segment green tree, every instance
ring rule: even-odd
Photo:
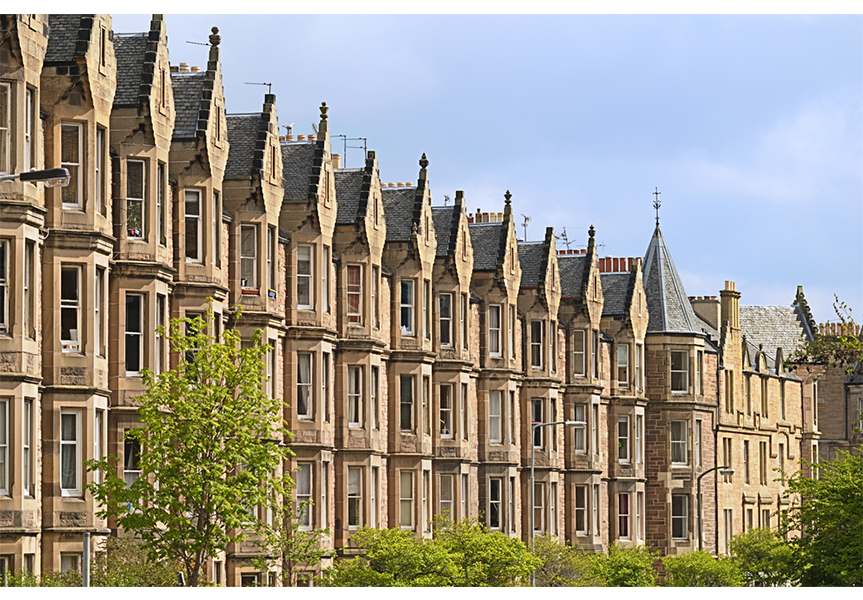
[[[536,571],[536,585],[542,587],[595,587],[605,585],[598,571],[598,565],[602,555],[589,553],[566,544],[562,542],[557,538],[549,536],[535,538],[532,552],[542,562]]]
[[[146,391],[139,399],[138,415],[143,426],[126,432],[125,439],[143,448],[139,461],[140,477],[129,486],[116,473],[116,457],[88,463],[88,469],[105,471],[103,482],[87,486],[101,505],[100,516],[113,517],[118,526],[140,538],[152,561],[181,561],[187,586],[198,586],[207,560],[226,550],[227,546],[266,532],[267,526],[254,516],[254,507],[274,505],[286,496],[290,477],[276,475],[290,454],[283,442],[289,437],[282,419],[283,402],[267,396],[263,389],[265,366],[263,358],[269,347],[261,344],[261,331],[255,332],[249,347],[242,347],[239,332],[225,330],[222,343],[206,333],[213,317],[210,309],[206,323],[202,318],[172,320],[167,335],[172,351],[185,358],[176,368],[155,376],[147,370],[143,374]]]
[[[742,575],[746,582],[763,586],[782,586],[792,582],[796,579],[793,564],[793,554],[791,546],[786,542],[775,532],[769,529],[755,528],[733,537],[729,544],[729,551],[732,557],[736,559],[740,566]]]
[[[313,503],[309,501],[303,502],[296,508],[289,492],[287,499],[273,512],[273,524],[262,532],[258,545],[262,552],[261,556],[251,560],[252,564],[260,570],[268,570],[273,564],[279,569],[282,586],[291,587],[297,585],[297,576],[301,570],[318,564],[328,551],[322,546],[322,539],[330,532],[326,529],[302,530],[297,512],[310,510]]]
[[[666,575],[666,585],[673,587],[740,587],[745,583],[738,563],[735,559],[727,557],[715,557],[710,553],[702,551],[694,551],[686,553],[666,556],[662,560]]]
[[[337,587],[452,587],[517,586],[525,581],[533,568],[539,566],[540,561],[529,553],[521,541],[488,529],[474,520],[465,520],[455,523],[439,518],[435,524],[435,537],[430,540],[418,539],[414,533],[396,528],[381,530],[364,528],[352,533],[352,542],[365,553],[361,556],[339,562],[325,571],[320,580],[321,585]]]
[[[607,554],[601,555],[598,560],[594,576],[603,581],[605,586],[612,587],[650,587],[656,585],[656,573],[652,564],[659,558],[659,554],[642,545],[632,548],[626,548],[614,541],[609,547]]]
[[[814,341],[806,343],[786,360],[786,364],[789,368],[797,364],[827,364],[834,367],[841,366],[850,374],[856,365],[863,364],[863,336],[861,336],[852,316],[852,310],[834,294],[833,308],[837,316],[839,335],[816,335]]]
[[[800,536],[790,540],[796,570],[800,575],[800,583],[805,586],[863,586],[863,455],[840,452],[832,462],[819,463],[820,479],[809,479],[798,472],[788,480],[787,495],[800,494],[801,502],[782,514],[783,532],[800,532]]]

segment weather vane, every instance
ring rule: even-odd
[[[662,193],[658,191],[658,186],[653,193],[655,199],[653,202],[653,206],[656,211],[656,222],[657,228],[659,225],[659,210],[661,206],[661,202],[658,196]]]

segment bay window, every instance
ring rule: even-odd
[[[673,465],[688,465],[687,446],[687,421],[671,421],[671,456]]]
[[[348,423],[349,427],[362,427],[362,422],[361,416],[362,414],[362,366],[348,366]]]
[[[362,265],[347,265],[347,283],[346,287],[347,303],[347,311],[348,323],[357,324],[362,324]]]
[[[0,240],[0,332],[4,333],[8,332],[10,328],[8,291],[9,273],[9,242],[5,240]]]
[[[140,444],[138,440],[127,437],[124,440],[124,464],[123,468],[124,474],[124,480],[126,489],[130,489],[134,483],[141,475],[140,463],[140,452],[141,454]]]
[[[7,495],[10,493],[9,471],[9,405],[10,403],[8,399],[0,399],[0,494]]]
[[[348,520],[349,530],[355,530],[362,526],[362,471],[360,467],[348,467]]]
[[[531,369],[543,369],[543,327],[544,323],[541,321],[531,321],[530,324],[531,337],[530,341],[531,349]]]
[[[81,442],[80,419],[80,413],[76,411],[68,411],[62,410],[60,423],[61,427],[60,446],[60,481],[61,495],[67,497],[77,497],[82,495],[80,440]]]
[[[583,377],[586,375],[585,364],[585,330],[575,330],[573,333],[573,375],[577,377]]]
[[[624,540],[630,539],[630,493],[620,493],[618,496],[618,538]]]
[[[490,305],[488,314],[489,318],[489,352],[491,356],[500,356],[501,352],[501,321],[501,305]]]
[[[689,499],[688,495],[680,494],[672,494],[672,539],[688,539],[688,525]]]
[[[313,374],[312,357],[312,353],[298,353],[297,394],[297,414],[300,419],[310,419],[313,417],[312,408],[312,378]]]
[[[198,263],[202,262],[201,229],[201,192],[198,190],[185,190],[185,257],[187,262],[191,262]]]
[[[126,303],[125,326],[125,362],[126,376],[139,376],[143,365],[143,295],[126,293],[125,297]]]
[[[574,420],[577,422],[581,422],[582,424],[576,425],[573,430],[573,446],[576,453],[586,453],[586,433],[585,429],[586,417],[586,406],[582,404],[576,404],[574,407]]]
[[[242,289],[258,290],[257,277],[258,268],[257,263],[258,246],[257,237],[257,226],[252,224],[242,224],[240,231],[240,281]]]
[[[532,423],[543,423],[543,399],[534,399],[532,402]],[[535,428],[531,427],[533,430],[533,444],[534,448],[543,448],[543,427],[537,427]]]
[[[488,527],[493,530],[499,530],[501,527],[501,498],[502,478],[490,478],[489,484]]]
[[[448,293],[440,293],[439,299],[440,346],[444,347],[448,347],[452,346],[452,294]]]
[[[70,179],[69,183],[61,189],[62,205],[63,209],[83,209],[83,177],[81,176],[82,164],[83,133],[81,124],[63,122],[61,126],[61,166],[69,171]]]
[[[453,438],[453,410],[452,385],[439,385],[439,392],[440,414],[440,434],[441,438],[449,439]]]
[[[314,298],[313,291],[313,267],[312,246],[297,246],[297,304],[299,309],[303,309],[312,310]]]
[[[585,535],[587,532],[587,505],[587,486],[583,485],[575,485],[575,529],[577,534]]]
[[[401,529],[413,530],[414,526],[414,474],[409,471],[400,471],[399,490],[400,497],[399,515],[400,517],[399,522]]]
[[[406,336],[414,336],[414,280],[402,280],[400,287],[401,292],[400,297],[400,317],[401,335]]]
[[[413,377],[401,375],[400,378],[400,430],[408,432],[413,431]]]
[[[688,390],[688,354],[684,351],[671,351],[671,391],[674,393],[686,393]]]
[[[619,344],[617,347],[617,373],[618,389],[629,389],[629,344]]]
[[[502,422],[501,391],[489,391],[489,441],[492,443],[502,443]]]
[[[296,480],[296,496],[297,508],[296,506],[298,524],[300,530],[309,530],[311,527],[311,510],[312,488],[312,463],[299,463],[297,467]]]
[[[618,416],[618,460],[622,463],[630,463],[629,433],[629,416]]]

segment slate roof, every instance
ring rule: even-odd
[[[283,172],[284,200],[289,201],[300,201],[304,202],[308,199],[309,179],[313,165],[316,142],[306,142],[281,144],[283,164]]]
[[[500,244],[505,232],[503,223],[476,223],[468,225],[474,256],[473,271],[480,271],[496,270],[497,266],[500,261]]]
[[[646,253],[643,265],[643,277],[649,315],[648,332],[677,332],[702,334],[702,330],[685,292],[684,288],[660,230],[657,226]]]
[[[338,208],[336,220],[336,225],[350,225],[356,223],[360,217],[359,212],[359,206],[362,193],[362,186],[364,175],[364,168],[338,170],[334,171],[337,204]]]
[[[436,236],[436,257],[446,257],[450,251],[451,235],[453,228],[453,219],[458,217],[454,206],[448,206],[444,207],[432,207],[433,224]]]
[[[199,114],[206,72],[184,74],[178,73],[171,74],[175,111],[175,124],[173,134],[173,139],[187,139],[196,137]]]
[[[44,60],[45,63],[56,62],[66,62],[74,60],[76,44],[82,15],[78,14],[50,14],[49,19],[49,34],[48,43]]]
[[[602,293],[604,302],[603,307],[602,316],[624,316],[627,312],[627,302],[631,297],[636,275],[634,272],[621,272],[619,273],[604,273],[600,274],[602,289]]]
[[[382,190],[382,197],[387,230],[386,237],[386,242],[403,242],[411,239],[416,188],[387,188]]]
[[[256,146],[257,133],[262,118],[260,114],[255,115],[227,116],[227,128],[228,140],[230,148],[225,170],[225,178],[249,178],[252,174],[254,157]]]
[[[696,316],[698,323],[702,330],[707,336],[706,343],[707,341],[706,347],[718,353],[719,349],[720,333],[704,320],[696,314]]]
[[[798,306],[748,306],[740,305],[740,320],[741,332],[756,350],[761,343],[765,352],[772,359],[776,357],[777,348],[781,346],[784,357],[788,357],[803,344],[804,337],[807,335],[804,326],[804,316]]]
[[[558,263],[562,296],[564,298],[570,298],[581,297],[583,290],[583,284],[586,271],[589,265],[587,255],[579,256],[562,256],[558,257]]]
[[[115,56],[117,68],[117,86],[113,106],[122,106],[137,105],[142,81],[144,58],[148,43],[147,34],[137,34],[130,36],[115,36],[114,40]]]
[[[518,242],[518,251],[519,261],[522,271],[520,287],[534,288],[539,287],[540,283],[545,281],[545,274],[542,270],[543,261],[547,252],[545,242]]]

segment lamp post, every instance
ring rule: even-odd
[[[700,552],[703,548],[702,531],[702,505],[701,482],[702,478],[709,473],[718,470],[723,475],[734,475],[734,469],[726,466],[716,466],[701,473],[697,478],[697,511],[698,533],[698,548]]]
[[[27,172],[15,174],[0,175],[0,182],[19,180],[35,183],[40,181],[45,183],[47,187],[65,187],[70,181],[71,177],[67,168],[53,168],[42,170],[34,170]]]
[[[569,421],[541,422],[531,422],[531,434],[529,442],[531,446],[530,488],[530,549],[533,550],[533,542],[535,533],[534,528],[534,510],[535,500],[534,483],[535,447],[534,440],[537,429],[541,427],[550,426],[561,424],[568,426],[586,426],[586,422],[580,421]],[[530,581],[531,587],[535,586],[535,571],[531,571],[531,576]]]

